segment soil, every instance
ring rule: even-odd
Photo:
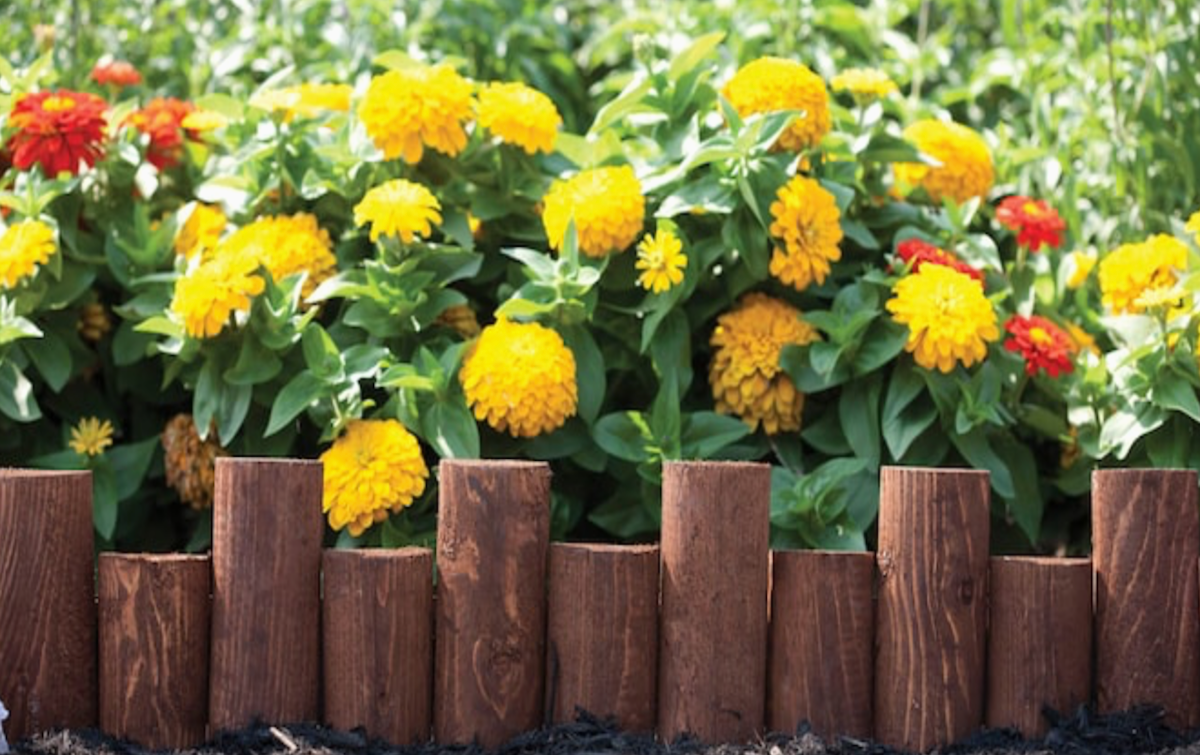
[[[1053,725],[1046,737],[1038,741],[1024,740],[1012,730],[985,730],[965,741],[942,750],[940,755],[1140,755],[1145,754],[1200,755],[1200,731],[1182,734],[1163,725],[1161,711],[1150,707],[1102,717],[1082,708],[1069,717],[1047,712]],[[897,750],[871,742],[845,738],[826,743],[803,728],[795,735],[772,735],[749,745],[708,746],[686,737],[668,745],[647,736],[627,734],[582,712],[577,722],[542,729],[515,738],[491,755],[734,755],[899,755]],[[445,746],[429,744],[398,747],[365,738],[359,733],[334,731],[310,724],[275,726],[260,725],[222,735],[186,755],[490,755],[478,746]],[[90,730],[46,734],[15,744],[13,752],[31,755],[145,755],[143,749]]]

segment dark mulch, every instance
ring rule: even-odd
[[[1011,730],[987,730],[942,751],[942,755],[1137,755],[1148,754],[1200,755],[1200,731],[1182,735],[1164,725],[1160,710],[1146,708],[1101,717],[1082,708],[1070,716],[1052,715],[1053,728],[1042,741],[1026,741]],[[774,734],[752,744],[711,746],[686,738],[667,745],[647,736],[627,734],[584,713],[577,722],[546,728],[517,737],[491,755],[607,755],[614,752],[629,755],[899,755],[897,750],[871,742],[845,738],[827,744],[803,729],[795,735]],[[370,740],[357,733],[339,732],[308,724],[273,727],[255,726],[242,731],[223,734],[188,755],[489,755],[478,746],[445,746],[429,744],[398,747]],[[31,755],[144,755],[145,750],[94,731],[49,733],[17,744],[13,752]]]

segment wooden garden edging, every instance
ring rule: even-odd
[[[1044,705],[1063,711],[1094,700],[1102,711],[1158,703],[1178,728],[1200,724],[1200,520],[1194,471],[1102,470],[1093,475],[1094,560],[987,556],[989,503],[986,472],[883,468],[878,553],[768,552],[769,470],[764,465],[714,462],[667,463],[664,468],[662,545],[658,546],[549,545],[549,466],[532,462],[448,461],[441,464],[437,601],[433,601],[433,556],[427,549],[321,552],[321,467],[317,462],[225,458],[218,462],[213,556],[101,555],[97,610],[88,473],[0,470],[0,698],[13,714],[5,729],[16,739],[51,728],[93,726],[156,748],[191,746],[221,728],[319,718],[335,728],[359,728],[401,744],[430,738],[495,746],[519,732],[572,717],[579,708],[670,739],[686,731],[714,741],[744,741],[770,729],[792,730],[806,720],[823,736],[872,736],[886,744],[926,751],[987,724],[1041,733]]]

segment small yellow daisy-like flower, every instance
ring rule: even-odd
[[[638,281],[642,287],[655,293],[661,293],[682,282],[684,275],[683,270],[687,263],[687,256],[682,253],[682,241],[670,230],[659,228],[654,235],[647,234],[639,244],[637,249],[638,257],[634,267],[644,272],[639,274]]]
[[[306,297],[321,283],[335,273],[337,264],[328,232],[319,227],[316,217],[306,212],[289,216],[262,217],[242,228],[220,243],[212,253],[212,257],[254,260],[266,267],[276,282],[290,275],[305,272],[307,276],[302,287],[302,295]]]
[[[464,359],[459,376],[469,406],[478,420],[484,420],[497,432],[507,432],[514,437],[533,437],[559,429],[577,410],[576,360],[557,332],[536,323],[519,323],[502,319],[485,328]]]
[[[164,453],[163,465],[167,484],[176,490],[182,501],[195,511],[212,508],[215,485],[215,458],[228,456],[228,452],[219,445],[214,432],[210,432],[206,440],[200,440],[192,414],[178,414],[165,425],[160,437]]]
[[[517,145],[530,155],[538,152],[551,153],[554,148],[562,118],[554,104],[546,95],[521,83],[491,83],[480,93],[478,108],[478,123],[505,143]]]
[[[775,57],[762,57],[740,68],[725,86],[721,92],[741,117],[762,113],[790,110],[802,110],[805,114],[797,117],[779,137],[776,147],[790,151],[798,151],[818,145],[831,128],[827,89],[821,78],[801,63]]]
[[[624,251],[636,239],[644,224],[645,202],[638,179],[630,166],[585,169],[569,179],[554,181],[544,198],[543,223],[551,247],[557,250],[561,248],[569,221],[574,218],[579,248],[586,256],[597,258]]]
[[[1121,245],[1100,261],[1098,274],[1103,304],[1111,309],[1112,313],[1140,313],[1145,309],[1136,302],[1145,290],[1156,288],[1171,289],[1178,283],[1179,274],[1187,265],[1187,248],[1184,243],[1170,236],[1159,234],[1139,243]]]
[[[942,164],[935,166],[922,163],[895,163],[893,167],[895,179],[902,192],[918,187],[923,188],[932,202],[940,203],[946,197],[960,204],[974,197],[985,197],[992,187],[994,180],[994,171],[990,150],[981,136],[970,128],[956,123],[933,120],[922,120],[911,124],[902,134],[921,151]]]
[[[1194,235],[1197,244],[1200,244],[1200,210],[1191,215],[1185,225],[1185,230]]]
[[[788,345],[804,345],[820,339],[818,332],[801,318],[801,312],[787,303],[761,293],[753,292],[744,295],[735,308],[719,317],[710,342],[714,349],[709,375],[716,410],[721,413],[737,415],[754,430],[761,424],[767,434],[799,430],[805,395],[800,393],[779,363],[783,348]]]
[[[284,121],[290,121],[296,117],[312,118],[324,112],[348,112],[353,89],[350,85],[336,84],[319,84],[307,83],[304,84],[260,92],[251,97],[249,103],[253,107],[271,112],[284,112]]]
[[[234,312],[246,312],[250,308],[252,297],[262,292],[265,286],[264,280],[255,273],[259,265],[258,260],[252,257],[223,256],[203,262],[176,282],[170,311],[182,320],[187,334],[195,338],[209,338],[219,334]]]
[[[373,78],[357,112],[375,144],[388,160],[401,157],[410,164],[419,163],[426,145],[452,158],[466,146],[467,137],[463,124],[470,119],[473,108],[472,85],[447,64],[432,66],[419,65],[401,70],[393,70]]]
[[[899,90],[896,85],[884,71],[873,68],[848,68],[836,75],[832,80],[831,84],[834,91],[848,91],[859,103],[868,103],[877,99],[881,99]]]
[[[1077,289],[1085,283],[1096,264],[1096,259],[1094,255],[1076,251],[1067,255],[1065,262],[1068,266],[1069,273],[1066,282],[1067,287],[1072,290]]]
[[[831,263],[841,259],[839,244],[843,238],[836,198],[815,180],[797,175],[781,188],[770,208],[773,221],[769,229],[772,235],[783,241],[783,248],[775,247],[769,266],[770,274],[801,292],[814,281],[819,284],[823,283],[831,268]]]
[[[475,312],[468,305],[453,305],[442,311],[436,319],[435,323],[449,327],[465,339],[470,339],[479,335],[481,331]]]
[[[53,255],[56,249],[54,233],[51,227],[39,221],[27,220],[9,226],[0,239],[0,285],[5,289],[10,289],[35,273],[39,265],[45,264]]]
[[[345,431],[320,458],[324,465],[324,486],[323,509],[326,513],[330,527],[336,531],[348,529],[351,535],[357,537],[373,524],[384,521],[389,514],[401,511],[424,492],[429,473],[416,437],[396,419],[380,420],[358,420],[350,422]]]
[[[229,125],[229,119],[221,113],[209,110],[194,110],[185,116],[180,123],[181,128],[189,131],[200,132],[214,131]]]
[[[905,348],[912,353],[916,362],[924,368],[949,373],[961,362],[967,368],[987,357],[987,343],[1000,338],[995,310],[984,294],[981,282],[965,274],[941,265],[923,265],[920,270],[904,277],[896,284],[893,297],[885,305],[895,321],[908,326],[909,336]]]
[[[220,207],[197,203],[193,207],[190,214],[177,233],[174,244],[176,254],[189,259],[197,254],[203,254],[215,248],[227,224],[227,219]]]
[[[76,325],[78,332],[83,339],[92,343],[99,342],[104,335],[112,330],[112,322],[105,307],[100,302],[91,302],[82,305]]]
[[[71,430],[69,445],[78,455],[91,457],[99,455],[107,448],[113,444],[113,424],[108,420],[101,421],[95,417],[88,417],[83,419]]]
[[[397,178],[370,189],[354,210],[355,223],[359,226],[371,224],[370,236],[372,241],[377,241],[381,235],[397,236],[407,243],[412,243],[416,235],[425,238],[431,234],[433,226],[441,223],[440,203],[424,185]]]

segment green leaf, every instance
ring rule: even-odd
[[[681,445],[683,459],[708,459],[727,446],[738,441],[750,434],[750,427],[740,419],[711,412],[701,412],[685,413],[682,417]]]
[[[917,163],[921,162],[920,152],[909,142],[899,137],[884,133],[876,132],[870,138],[863,149],[858,155],[859,160],[863,162],[891,163],[898,162]]]
[[[685,395],[693,380],[692,357],[691,347],[692,335],[687,316],[681,308],[672,310],[662,321],[657,329],[657,334],[649,343],[649,350],[653,366],[661,382],[674,382],[678,396]]]
[[[93,488],[93,522],[97,533],[104,541],[111,541],[115,533],[119,512],[117,485],[113,469],[105,458],[97,458],[91,465]]]
[[[967,461],[976,469],[989,471],[991,479],[991,486],[1002,498],[1013,499],[1016,495],[1013,476],[1006,462],[993,448],[988,437],[983,428],[978,427],[965,434],[951,434],[951,441]]]
[[[33,392],[33,385],[18,367],[12,361],[0,363],[0,413],[18,422],[31,422],[41,418],[41,412]]]
[[[249,385],[238,385],[223,383],[218,393],[218,402],[215,417],[221,445],[227,447],[232,443],[245,421],[249,409],[253,388]]]
[[[652,438],[649,428],[641,414],[637,412],[629,411],[613,413],[602,417],[592,426],[592,437],[601,448],[612,456],[632,462],[642,462],[650,458],[645,446]]]
[[[856,375],[868,374],[890,362],[903,351],[908,337],[908,331],[906,327],[895,322],[888,318],[876,318],[869,327],[853,358],[853,369]]]
[[[344,369],[341,352],[334,341],[320,324],[311,321],[304,329],[302,335],[302,349],[307,367],[315,375],[326,380],[337,381],[341,379]]]
[[[442,458],[461,459],[474,459],[480,457],[480,441],[478,427],[474,417],[463,401],[460,394],[447,400],[434,403],[422,414],[420,419],[422,435]]]
[[[605,364],[601,352],[588,328],[582,325],[571,325],[562,328],[561,332],[565,343],[575,356],[578,394],[578,414],[586,423],[591,424],[596,420],[606,391]]]
[[[206,438],[221,401],[219,393],[222,384],[216,359],[209,358],[204,364],[198,376],[193,397],[193,415],[197,430],[202,439]]]
[[[282,371],[282,362],[273,351],[267,348],[250,333],[246,333],[237,359],[233,367],[225,371],[223,377],[226,382],[235,385],[245,385],[250,386],[270,381]]]
[[[105,455],[112,467],[116,483],[116,495],[119,500],[125,500],[136,494],[142,488],[145,477],[155,454],[162,444],[158,436],[153,436],[142,441],[116,446],[106,451]]]
[[[843,432],[858,459],[862,459],[873,472],[879,469],[881,453],[879,403],[882,386],[882,379],[878,374],[867,378],[854,380],[844,385],[838,405],[838,412]]]
[[[617,97],[607,103],[598,111],[595,119],[588,132],[589,137],[594,136],[622,118],[639,110],[646,95],[651,91],[652,83],[648,77],[640,76],[633,79]]]
[[[1151,393],[1151,400],[1155,405],[1164,409],[1178,411],[1183,413],[1196,422],[1200,422],[1200,403],[1197,399],[1195,388],[1184,378],[1171,369],[1160,371]]]
[[[330,390],[328,384],[310,372],[305,371],[298,374],[284,386],[273,403],[265,435],[272,435],[282,429]]]
[[[1018,525],[1028,538],[1031,544],[1036,544],[1039,537],[1044,506],[1038,480],[1038,472],[1035,457],[1030,449],[1007,434],[997,436],[994,446],[999,456],[1003,459],[1011,473],[1014,487],[1014,496],[1005,499],[1009,509]]]
[[[60,336],[50,331],[47,337],[25,341],[21,346],[53,392],[58,393],[63,389],[71,375],[72,363],[70,352],[66,344]]]
[[[701,36],[689,46],[673,58],[668,69],[667,76],[673,82],[693,70],[716,50],[726,35],[722,30]]]

